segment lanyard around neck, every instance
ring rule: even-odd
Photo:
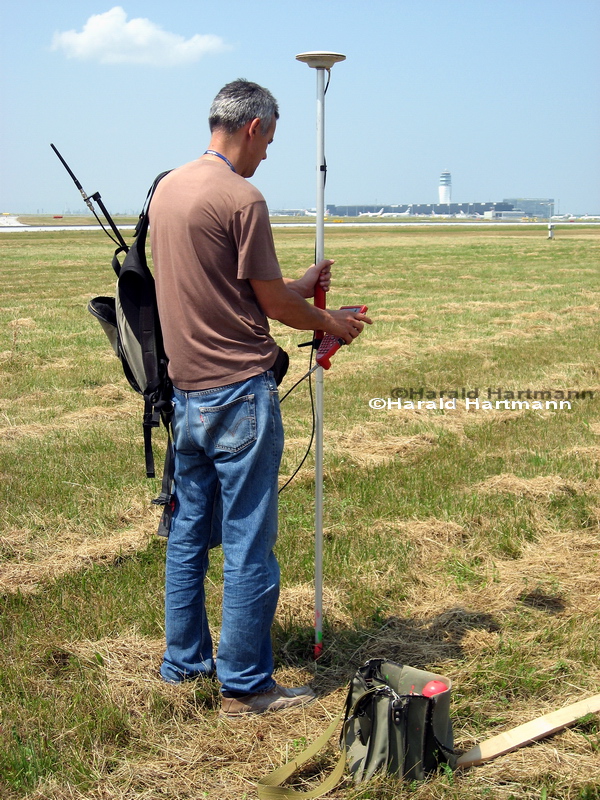
[[[225,161],[231,170],[235,173],[236,171],[232,163],[222,154],[217,151],[211,149],[207,149],[203,154],[208,154],[216,156]]]

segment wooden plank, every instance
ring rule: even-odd
[[[533,742],[551,735],[566,727],[574,724],[580,719],[588,714],[600,712],[600,693],[586,699],[544,715],[510,730],[489,738],[459,757],[457,764],[458,768],[464,768],[479,764],[500,756]]]

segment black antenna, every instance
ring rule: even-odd
[[[71,169],[54,144],[51,143],[51,147],[67,171],[83,197],[84,201],[99,223],[102,228],[107,234],[112,241],[121,246],[126,253],[129,248],[102,201],[100,193],[97,192],[92,195],[87,195],[82,186]],[[91,201],[95,201],[116,237],[116,240],[106,228],[98,216],[93,206]]]

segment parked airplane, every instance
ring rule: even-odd
[[[359,217],[364,217],[362,216],[371,217],[379,217],[383,216],[383,207],[377,212],[359,212]]]
[[[380,216],[387,217],[401,217],[408,216],[412,215],[412,203],[405,211],[401,212],[390,212],[384,213]]]

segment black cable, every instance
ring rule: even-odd
[[[327,175],[327,164],[326,159],[324,154],[323,156],[323,163],[321,168],[324,173],[323,186],[324,189],[326,187]],[[327,73],[327,81],[324,90],[323,95],[325,96],[327,92],[329,85],[331,77],[331,72],[328,68]]]
[[[306,451],[301,461],[293,473],[279,490],[278,495],[286,488],[297,475],[307,458],[310,452],[314,438],[316,427],[315,409],[312,382],[312,373],[313,371],[312,364],[314,353],[314,348],[311,348],[310,367],[309,371],[289,389],[280,401],[280,405],[296,387],[304,380],[308,377],[309,385],[309,393],[311,405],[312,429],[309,443]]]
[[[293,390],[302,382],[307,378],[309,378],[314,370],[311,365],[311,367],[308,372],[305,373],[286,393],[280,400],[280,405],[284,401]],[[311,360],[312,363],[312,357]],[[311,344],[313,343],[308,343]]]
[[[93,207],[91,209],[94,216],[102,229],[111,240],[118,246],[123,247],[123,243],[117,240],[113,235],[105,226],[98,215]]]

